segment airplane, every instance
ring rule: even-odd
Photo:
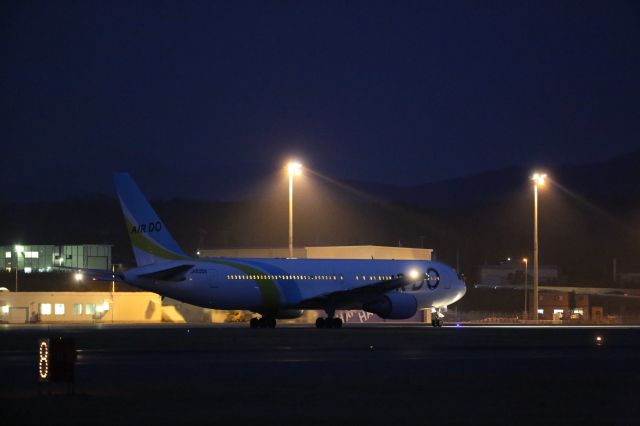
[[[114,173],[114,181],[137,266],[120,273],[85,270],[93,279],[124,282],[145,290],[201,307],[224,310],[247,310],[261,315],[250,320],[250,328],[275,328],[277,319],[291,319],[300,317],[306,309],[325,311],[327,316],[318,318],[316,328],[342,328],[342,320],[335,315],[336,310],[364,310],[375,314],[384,319],[407,319],[415,315],[418,310],[431,309],[436,315],[432,322],[433,327],[441,327],[447,306],[461,299],[466,291],[464,279],[455,269],[440,262],[420,260],[374,260],[263,258],[195,258],[185,253],[178,245],[128,173]]]

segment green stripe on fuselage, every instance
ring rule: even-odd
[[[254,279],[260,289],[262,301],[262,307],[266,311],[263,313],[275,313],[281,307],[280,294],[278,287],[274,281],[270,279]],[[200,261],[208,263],[220,264],[233,267],[241,271],[250,277],[252,275],[257,276],[265,275],[265,273],[255,268],[239,262],[207,259],[205,260],[198,260]]]
[[[163,248],[153,241],[148,239],[142,233],[130,233],[133,226],[129,221],[126,221],[131,240],[134,247],[138,249],[152,254],[157,257],[171,261],[176,261],[183,260],[206,263],[219,264],[233,267],[248,275],[261,276],[266,274],[257,269],[239,262],[227,261],[208,259],[195,259],[182,256],[167,250]],[[278,287],[274,281],[270,279],[254,279],[260,290],[262,301],[262,308],[267,312],[275,312],[281,307],[280,294]]]

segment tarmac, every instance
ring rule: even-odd
[[[348,326],[339,330],[319,330],[309,326],[280,326],[275,329],[249,329],[247,325],[98,325],[84,326],[0,325],[0,424],[203,424],[322,425],[343,423],[364,424],[597,424],[640,424],[640,327],[445,326],[441,329],[419,324]],[[37,383],[37,338],[59,336],[75,338],[78,356],[75,372],[75,395],[68,395],[66,385]]]

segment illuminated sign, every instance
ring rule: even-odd
[[[74,338],[57,337],[55,338],[40,338],[38,342],[38,380],[41,382],[61,382],[74,383],[74,369],[77,356]]]
[[[39,340],[38,349],[38,377],[39,381],[48,381],[50,376],[49,359],[50,361],[49,339],[43,338]]]

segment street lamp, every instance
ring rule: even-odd
[[[528,271],[528,259],[523,257],[522,261],[524,262],[525,266],[524,288],[524,319],[527,320],[528,318],[528,311],[527,296],[528,290],[527,292]]]
[[[288,171],[289,179],[289,258],[293,258],[293,177],[301,174],[302,165],[297,162],[290,162],[287,167]]]
[[[533,295],[534,300],[533,309],[536,321],[538,318],[538,303],[539,299],[538,292],[539,270],[538,257],[538,187],[544,185],[546,177],[546,174],[534,173],[531,179],[534,183],[534,272]]]
[[[14,250],[16,254],[15,277],[15,291],[18,292],[18,278],[19,260],[19,256],[24,253],[24,247],[21,245],[14,245]]]

